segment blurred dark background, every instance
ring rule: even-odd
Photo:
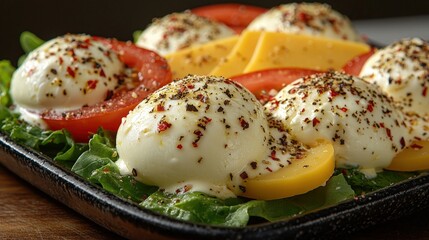
[[[67,33],[84,33],[109,37],[115,37],[121,40],[131,40],[133,31],[145,28],[154,17],[160,17],[174,11],[178,11],[209,4],[233,2],[251,4],[269,8],[284,3],[294,1],[282,0],[253,1],[235,0],[224,1],[214,0],[157,0],[153,1],[111,0],[72,0],[68,1],[52,0],[0,0],[0,59],[11,59],[15,64],[17,59],[22,53],[19,44],[19,36],[22,31],[31,31],[43,39],[49,39]],[[331,0],[329,1],[319,1],[330,4],[333,8],[346,15],[353,20],[395,17],[417,15],[429,15],[429,1],[372,0]]]

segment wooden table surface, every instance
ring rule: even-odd
[[[120,237],[97,225],[58,202],[15,175],[0,164],[0,239],[120,239]],[[429,239],[429,209],[413,215],[379,225],[347,237],[347,239],[355,240],[390,239],[388,240],[411,239],[415,240],[424,239]]]

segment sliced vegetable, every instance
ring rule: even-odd
[[[348,62],[346,64],[342,69],[347,73],[354,76],[359,76],[361,70],[368,59],[373,55],[376,50],[375,48],[372,48],[370,51],[360,55],[354,58]]]
[[[66,128],[70,132],[76,141],[87,142],[90,134],[96,133],[98,128],[102,127],[107,130],[116,131],[120,124],[122,117],[126,116],[137,104],[149,94],[171,81],[172,77],[170,69],[165,59],[154,52],[144,49],[138,47],[129,42],[122,42],[115,40],[95,37],[95,39],[106,44],[113,50],[119,54],[120,60],[137,71],[136,82],[136,87],[130,90],[126,89],[119,89],[110,99],[95,105],[84,107],[78,110],[75,110],[60,114],[53,111],[49,111],[42,114],[42,118],[47,124],[49,128],[54,130]]]
[[[290,83],[299,78],[316,73],[320,73],[320,71],[308,69],[292,68],[282,68],[278,69],[270,69],[258,71],[253,72],[231,77],[232,80],[237,82],[241,84],[254,94],[259,98],[260,98],[273,89],[278,91]]]
[[[191,12],[197,15],[201,16],[223,23],[228,26],[234,29],[238,34],[245,28],[258,16],[263,13],[267,12],[267,9],[255,6],[240,4],[229,3],[231,4],[221,4],[209,5],[191,9]]]

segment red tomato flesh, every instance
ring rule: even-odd
[[[102,42],[108,46],[119,55],[120,60],[137,72],[135,80],[137,83],[135,88],[128,90],[124,89],[114,93],[110,99],[95,105],[83,107],[80,109],[59,114],[53,111],[49,111],[42,114],[42,118],[51,130],[67,129],[72,135],[75,140],[79,142],[84,142],[88,141],[90,134],[95,133],[99,127],[113,131],[117,131],[123,117],[151,93],[168,83],[172,81],[172,75],[170,69],[166,60],[154,52],[140,48],[128,42],[123,42],[112,39],[108,39],[97,37],[93,39]]]
[[[191,12],[197,15],[208,18],[212,20],[220,22],[234,29],[238,34],[245,28],[258,16],[263,13],[267,12],[267,9],[255,6],[240,4],[232,4],[219,4],[204,6],[192,9]]]
[[[354,58],[347,63],[346,64],[342,69],[347,73],[354,76],[359,76],[361,70],[368,59],[368,58],[372,56],[376,50],[375,48],[372,48],[369,52],[365,53]]]
[[[241,84],[254,94],[258,99],[265,97],[268,92],[273,89],[279,91],[287,85],[297,79],[311,74],[320,73],[320,71],[308,69],[296,68],[279,68],[277,69],[269,69],[258,71],[248,73],[236,76],[231,77],[231,81],[232,80]]]

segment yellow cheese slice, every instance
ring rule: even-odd
[[[293,67],[300,68],[305,68],[324,71],[332,69],[337,70],[341,69],[347,62],[353,58],[370,50],[370,46],[366,44],[349,41],[338,40],[321,37],[272,32],[264,32],[260,37],[257,48],[255,50],[252,58],[244,70],[244,73],[271,68]]]
[[[262,32],[250,31],[244,31],[241,35],[237,43],[228,56],[219,63],[212,71],[209,75],[214,75],[218,76],[229,77],[241,74],[249,62],[252,56],[258,42],[260,36]]]
[[[205,75],[209,74],[216,65],[220,62],[222,58],[226,57],[232,49],[236,43],[239,37],[237,35],[232,37],[212,41],[208,43],[190,47],[185,49],[183,49],[165,56],[171,68],[173,75],[173,79],[183,78],[185,76],[189,74],[201,75]]]
[[[332,143],[320,143],[320,144],[310,149],[307,156],[303,159],[295,160],[289,165],[275,172],[267,174],[254,178],[245,180],[245,186],[246,190],[242,195],[250,198],[268,200],[284,198],[305,193],[318,187],[323,185],[333,174],[335,167],[334,149]]]
[[[393,159],[391,163],[386,169],[396,171],[420,171],[429,169],[429,141],[417,141],[396,155]]]

